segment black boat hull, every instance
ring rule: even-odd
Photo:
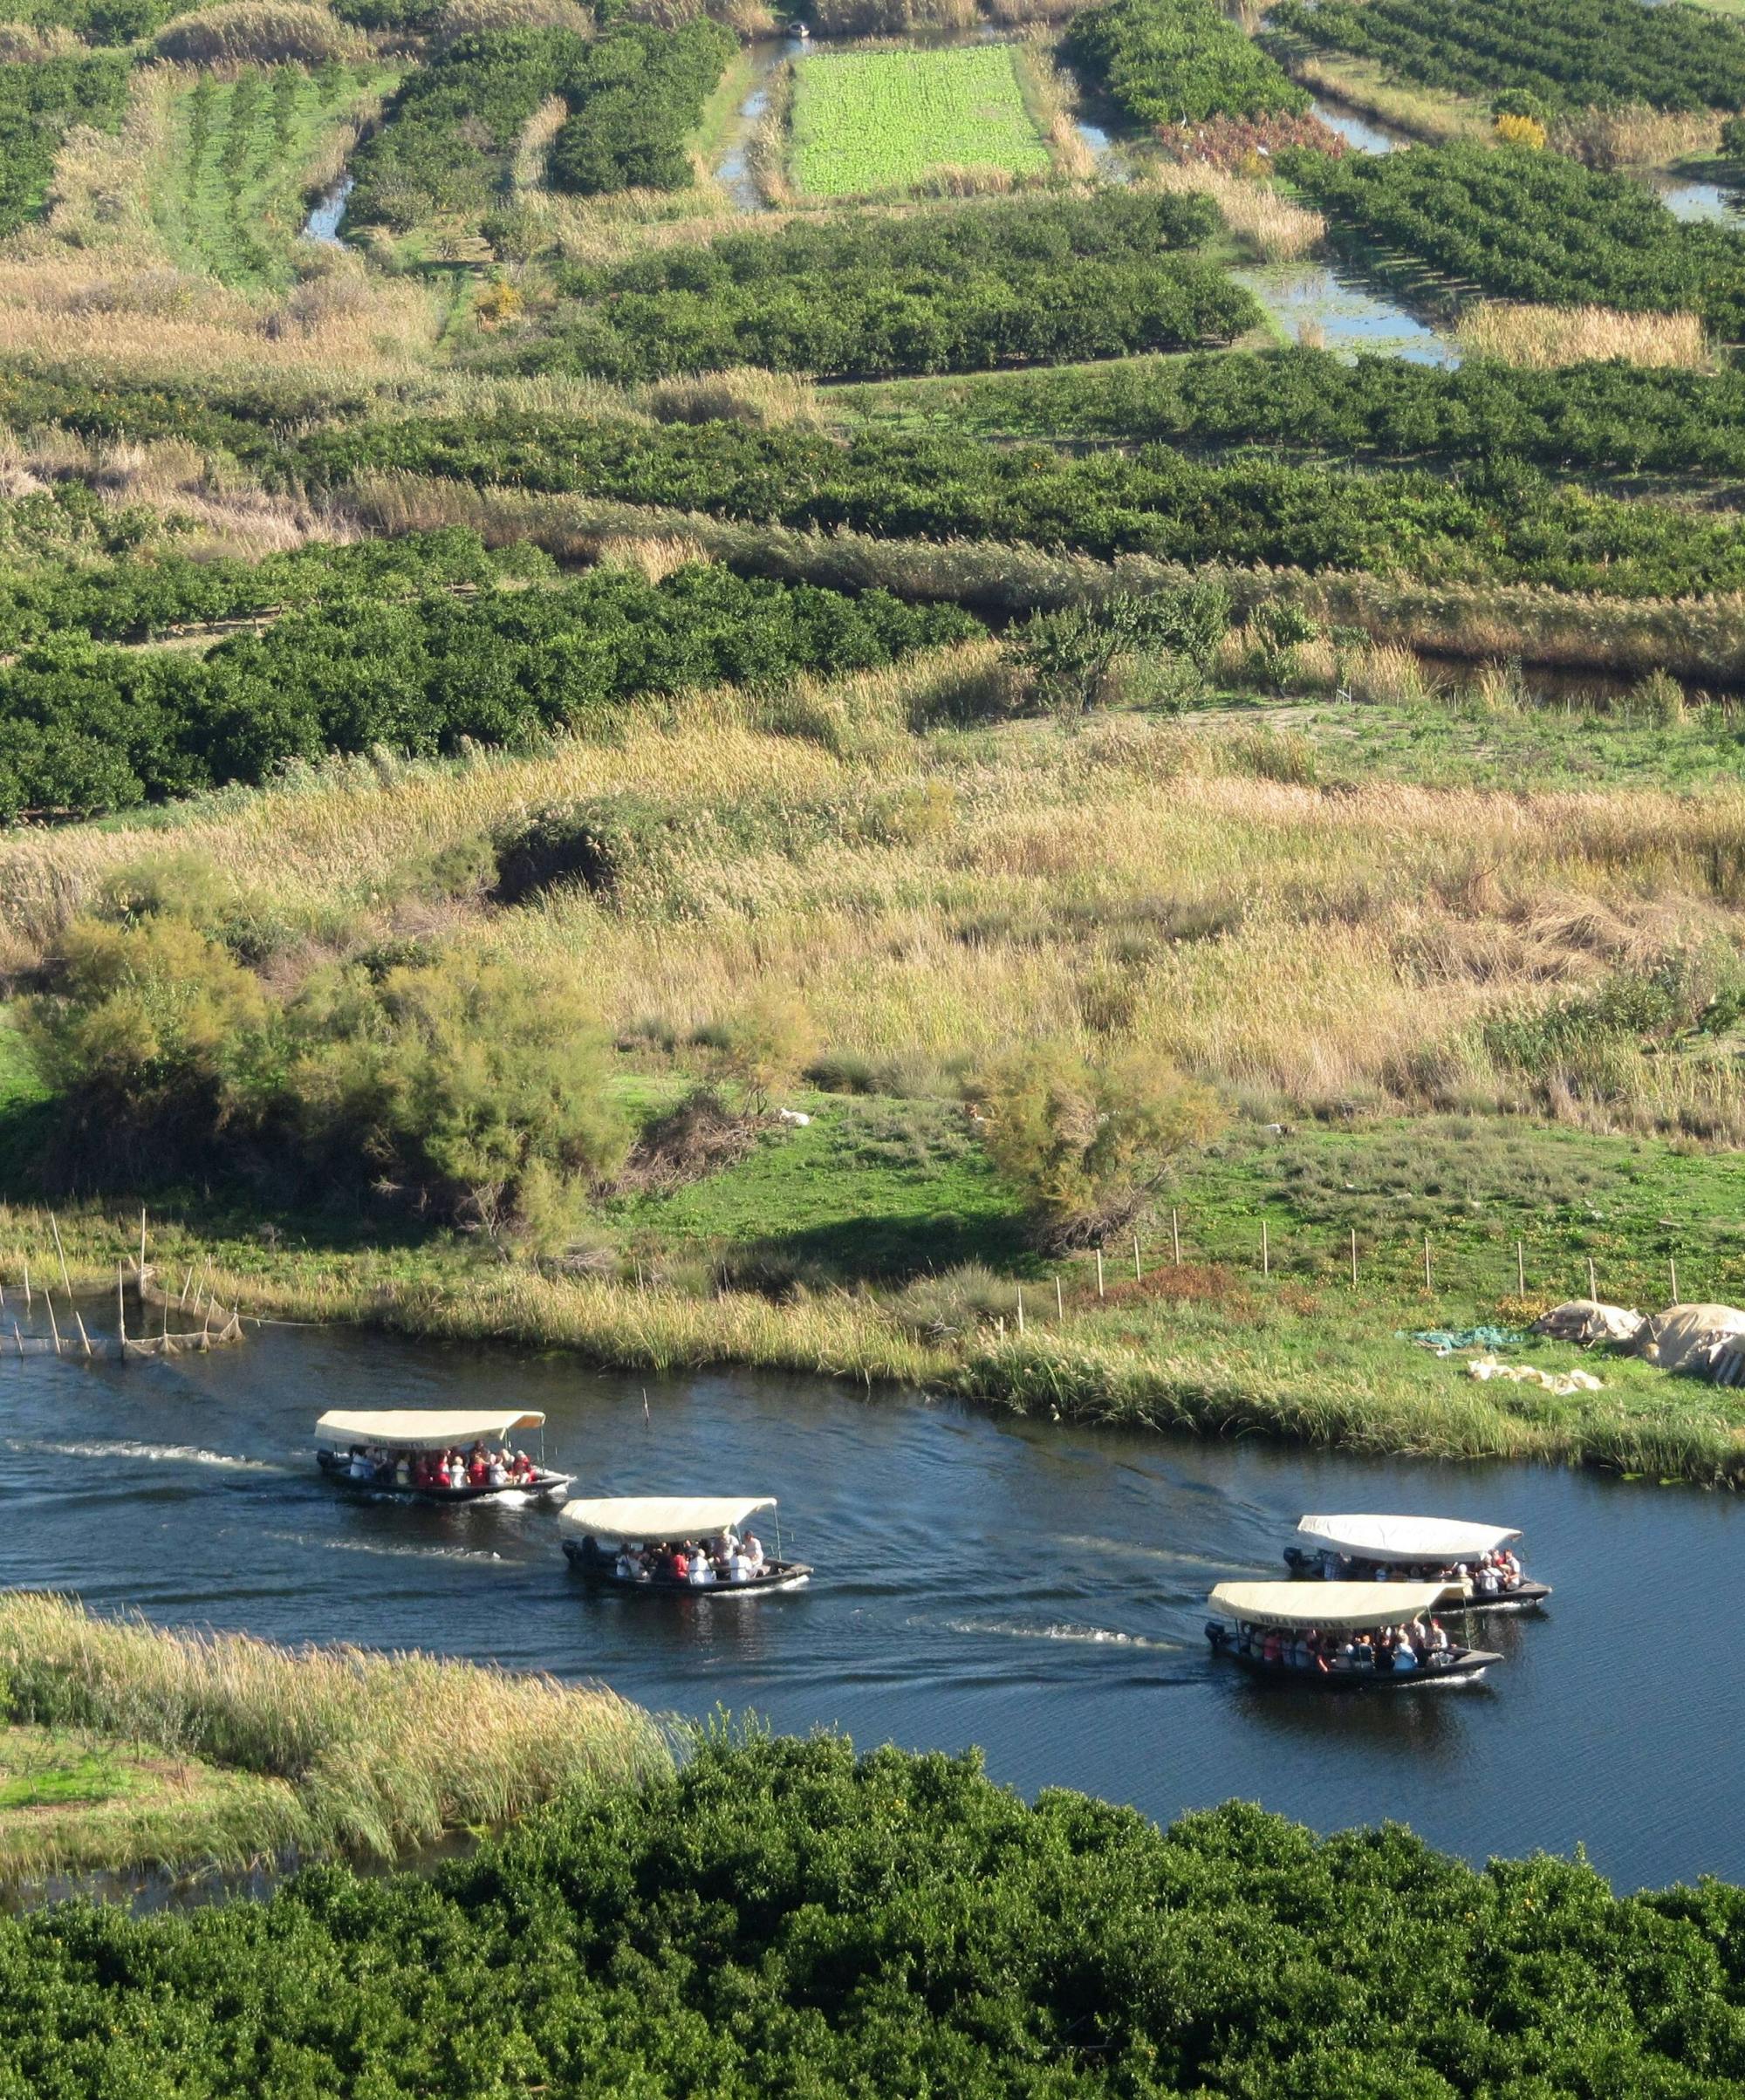
[[[318,1461],[322,1474],[335,1484],[370,1497],[381,1497],[437,1506],[463,1503],[513,1495],[539,1499],[566,1490],[573,1476],[546,1471],[538,1472],[532,1482],[475,1485],[442,1488],[404,1485],[393,1481],[360,1480],[352,1477],[347,1460],[332,1453],[317,1452]]]
[[[1525,1580],[1511,1590],[1484,1597],[1473,1591],[1470,1582],[1457,1583],[1451,1580],[1436,1608],[1439,1611],[1470,1612],[1529,1609],[1543,1604],[1553,1594],[1550,1585]],[[1294,1579],[1306,1581],[1324,1579],[1318,1555],[1287,1547],[1283,1556]],[[1435,1579],[1413,1577],[1410,1580]]]
[[[617,1572],[615,1556],[606,1557],[589,1553],[581,1543],[565,1540],[563,1549],[571,1568],[592,1587],[631,1594],[732,1600],[797,1589],[808,1583],[814,1570],[807,1563],[784,1561],[769,1562],[762,1572],[740,1583],[717,1581],[710,1584],[694,1584],[661,1575],[626,1578]]]
[[[1331,1668],[1324,1672],[1265,1660],[1236,1647],[1228,1628],[1215,1622],[1207,1627],[1207,1637],[1214,1653],[1228,1659],[1255,1676],[1276,1684],[1330,1692],[1406,1691],[1478,1681],[1488,1668],[1502,1659],[1497,1653],[1469,1649],[1451,1650],[1446,1663],[1424,1665],[1407,1671]]]

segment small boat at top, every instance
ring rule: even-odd
[[[1338,1581],[1441,1582],[1443,1608],[1469,1610],[1516,1609],[1539,1604],[1553,1593],[1548,1584],[1527,1580],[1509,1544],[1522,1536],[1518,1529],[1435,1518],[1379,1515],[1304,1515],[1297,1528],[1298,1544],[1286,1547],[1283,1558],[1297,1578]]]
[[[1390,1584],[1384,1591],[1372,1583],[1316,1581],[1226,1582],[1212,1590],[1206,1635],[1215,1654],[1227,1655],[1258,1675],[1324,1689],[1394,1689],[1477,1679],[1500,1656],[1451,1642],[1447,1647],[1406,1645],[1390,1638],[1391,1630],[1417,1623],[1438,1606],[1443,1586],[1436,1583]]]
[[[325,1413],[317,1422],[317,1462],[328,1479],[373,1495],[390,1495],[433,1503],[466,1502],[509,1495],[547,1498],[564,1490],[572,1476],[558,1472],[515,1453],[509,1466],[492,1462],[511,1438],[528,1430],[544,1430],[543,1413],[500,1409],[491,1410],[408,1409]]]
[[[774,1497],[678,1496],[571,1500],[560,1512],[565,1521],[582,1529],[582,1537],[565,1541],[564,1550],[571,1568],[594,1586],[649,1594],[682,1594],[701,1597],[742,1597],[798,1588],[808,1582],[813,1571],[809,1564],[782,1557],[778,1529],[776,1556],[767,1556],[755,1534],[739,1530],[756,1512],[777,1507]]]

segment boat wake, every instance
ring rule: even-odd
[[[125,1460],[201,1465],[229,1470],[272,1474],[284,1473],[287,1468],[264,1460],[216,1452],[191,1445],[162,1445],[124,1440],[65,1443],[8,1439],[4,1448],[17,1454],[99,1460]]]
[[[962,1619],[944,1621],[947,1631],[966,1636],[985,1636],[1114,1646],[1158,1652],[1181,1652],[1183,1643],[1135,1635],[1114,1630],[1071,1623],[1027,1624],[1009,1621]]]
[[[1065,1536],[1057,1541],[1061,1546],[1131,1560],[1143,1560],[1163,1564],[1268,1576],[1275,1572],[1272,1563],[1243,1563],[1221,1556],[1189,1553],[1098,1536]]]
[[[435,1560],[512,1566],[496,1551],[465,1548],[382,1544],[362,1541],[338,1539],[310,1539],[305,1535],[270,1530],[262,1535],[279,1543],[305,1546],[313,1543],[328,1549],[379,1557],[414,1559],[425,1562]]]

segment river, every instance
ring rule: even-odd
[[[298,1639],[410,1645],[606,1681],[638,1701],[690,1715],[756,1711],[783,1731],[840,1725],[864,1745],[985,1748],[990,1772],[1026,1789],[1065,1783],[1169,1819],[1187,1809],[1242,1796],[1325,1830],[1393,1816],[1468,1858],[1584,1844],[1620,1888],[1714,1872],[1745,1879],[1736,1746],[1745,1700],[1728,1615],[1745,1584],[1745,1510],[1732,1498],[1548,1470],[1357,1460],[1244,1441],[1224,1444],[1000,1420],[950,1405],[738,1372],[649,1383],[645,1422],[642,1380],[499,1349],[424,1345],[339,1330],[277,1330],[211,1357],[85,1369],[49,1358],[0,1358],[0,1584],[75,1590],[94,1607]],[[1278,1552],[1304,1509],[1430,1512],[1524,1526],[1530,1568],[1558,1588],[1543,1616],[1484,1622],[1504,1661],[1481,1686],[1348,1697],[1258,1685],[1208,1655],[1203,1597],[1221,1577],[1283,1572]],[[488,1505],[448,1511],[352,1499],[315,1475],[311,1428],[324,1406],[502,1404],[544,1410],[548,1452],[592,1491],[773,1492],[781,1497],[783,1543],[818,1565],[811,1589],[745,1604],[585,1594],[568,1574],[551,1511]]]

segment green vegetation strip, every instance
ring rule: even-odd
[[[1098,2100],[1144,2093],[1454,2096],[1637,2092],[1683,2100],[1729,2090],[1743,2076],[1745,1891],[1719,1882],[1616,1898],[1592,1867],[1544,1856],[1470,1869],[1393,1825],[1322,1839],[1257,1808],[1233,1803],[1159,1830],[1134,1811],[1054,1789],[1030,1804],[986,1780],[976,1760],[881,1750],[859,1761],[842,1741],[705,1744],[680,1775],[637,1793],[558,1806],[428,1880],[404,1876],[368,1885],[332,1869],[301,1877],[264,1905],[239,1902],[189,1925],[74,1909],[1,1923],[0,2079],[48,2100],[141,2089],[152,2066],[192,2064],[208,2100],[349,2091],[482,2100],[514,2092],[1028,2095],[1030,2100]]]
[[[666,1769],[667,1753],[650,1718],[608,1693],[419,1655],[379,1656],[348,1648],[291,1652],[245,1636],[171,1634],[135,1621],[99,1620],[72,1601],[36,1593],[0,1596],[0,1679],[8,1724],[0,1738],[0,1881],[35,1881],[65,1871],[235,1864],[296,1850],[305,1857],[339,1850],[389,1861],[453,1830],[500,1824],[555,1795],[629,1783]]]
[[[977,45],[933,51],[883,51],[811,57],[797,67],[792,124],[794,174],[800,188],[814,195],[835,196],[907,187],[941,168],[995,169],[1019,176],[1044,174],[1050,166],[1050,154],[1025,107],[1015,68],[1015,46]]]

